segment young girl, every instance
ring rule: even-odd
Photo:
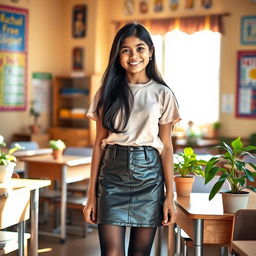
[[[93,151],[90,182],[88,192],[88,199],[84,211],[85,220],[90,223],[98,223],[99,237],[102,255],[113,256],[120,256],[125,255],[125,233],[126,227],[131,227],[128,256],[149,256],[157,227],[163,225],[165,226],[175,222],[176,212],[173,197],[173,152],[171,140],[171,132],[174,124],[180,119],[176,102],[174,95],[162,79],[156,68],[154,46],[150,34],[142,25],[135,23],[130,23],[121,28],[116,35],[111,50],[109,63],[104,75],[101,88],[98,90],[86,116],[96,120],[97,133]]]

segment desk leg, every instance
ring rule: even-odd
[[[194,222],[194,240],[194,255],[197,256],[202,256],[203,254],[203,238],[204,220],[202,219],[195,219]]]
[[[24,240],[25,226],[25,222],[23,221],[19,223],[18,224],[18,248],[19,252],[18,255],[20,256],[24,256]]]
[[[67,170],[67,166],[64,165],[62,168],[62,176],[61,193],[61,237],[60,241],[61,243],[65,243],[66,235],[66,210],[67,192],[67,186],[66,182]]]
[[[30,255],[33,256],[37,256],[38,254],[38,220],[39,202],[39,189],[36,189],[31,191],[31,232],[30,251]]]
[[[175,231],[176,238],[175,236],[175,256],[177,256],[181,255],[181,229],[176,223],[177,235]]]

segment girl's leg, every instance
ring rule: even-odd
[[[149,256],[152,246],[155,235],[157,228],[152,228],[136,227],[132,227],[131,229],[129,246],[128,253],[129,256]]]
[[[99,241],[100,239],[101,255],[104,256],[125,256],[125,232],[126,228],[122,226],[111,225],[107,224],[99,224],[98,227]]]

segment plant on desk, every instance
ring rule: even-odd
[[[230,146],[224,142],[218,147],[222,149],[224,153],[218,156],[211,158],[207,163],[205,171],[205,184],[212,180],[216,175],[221,175],[220,177],[213,187],[211,191],[209,197],[210,201],[220,190],[225,181],[229,183],[231,188],[230,191],[223,192],[222,194],[224,211],[233,213],[240,209],[247,207],[249,192],[243,190],[246,188],[252,191],[256,192],[256,188],[249,185],[247,185],[247,181],[253,182],[256,175],[256,166],[252,163],[246,163],[242,160],[242,156],[246,154],[250,155],[249,151],[256,150],[256,146],[248,146],[244,147],[243,143],[239,137],[232,141]],[[248,168],[248,164],[252,168],[253,172]]]
[[[36,106],[36,101],[31,101],[30,115],[33,116],[33,124],[31,125],[30,126],[31,133],[38,133],[40,131],[40,127],[38,123],[38,120],[40,116],[40,112],[36,109],[35,104]]]
[[[53,158],[56,160],[60,160],[62,156],[63,152],[63,151],[66,147],[64,142],[61,140],[51,140],[49,141],[49,145],[53,150]]]
[[[2,135],[0,135],[0,182],[7,182],[10,180],[13,173],[14,168],[16,164],[16,157],[12,154],[16,151],[24,148],[17,143],[16,142],[15,146],[7,151],[4,151],[3,148],[6,147],[6,144]]]
[[[203,166],[206,165],[206,161],[202,160],[198,160],[196,155],[191,147],[185,147],[183,152],[178,154],[178,155],[177,159],[178,163],[174,163],[174,171],[175,175],[174,179],[176,186],[176,191],[178,196],[189,196],[191,192],[194,180],[194,175],[199,175],[204,176],[204,173]]]

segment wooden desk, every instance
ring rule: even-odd
[[[175,202],[177,207],[178,213],[176,224],[180,227],[188,234],[193,241],[194,245],[194,255],[199,256],[203,255],[203,244],[230,244],[231,240],[231,236],[233,219],[234,215],[232,214],[223,212],[223,210],[221,194],[217,194],[210,202],[208,199],[209,193],[192,193],[190,197],[175,197]],[[256,197],[254,193],[251,193],[249,199],[248,208],[255,209],[256,207]],[[178,248],[176,248],[176,254],[177,252]]]
[[[24,255],[24,234],[25,230],[24,221],[29,218],[29,206],[31,206],[31,232],[30,255],[33,256],[37,256],[38,242],[38,214],[39,188],[41,188],[50,185],[50,181],[48,180],[41,181],[41,180],[15,179],[13,179],[8,183],[0,183],[0,193],[2,196],[0,200],[0,229],[2,229],[15,224],[19,224],[19,255]]]
[[[40,234],[48,235],[58,237],[60,236],[61,242],[65,242],[66,236],[66,212],[67,190],[67,184],[70,183],[79,181],[90,178],[91,157],[72,156],[64,155],[61,160],[54,160],[52,156],[46,155],[41,156],[33,156],[20,159],[25,162],[25,170],[27,177],[32,178],[44,178],[61,182],[61,219],[60,234],[56,234],[48,232],[40,232]]]
[[[231,244],[231,248],[234,249],[237,254],[238,252],[240,256],[255,256],[256,254],[256,241],[240,241],[236,240],[238,241],[232,241]]]
[[[191,146],[191,147],[196,148],[202,148],[213,147],[219,145],[219,140],[215,139],[200,139],[196,144],[190,145],[188,144],[186,139],[176,139],[175,142],[175,148],[183,148]]]

